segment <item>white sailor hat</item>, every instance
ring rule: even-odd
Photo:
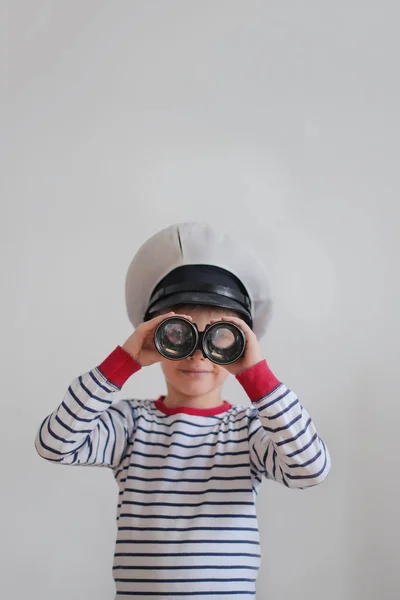
[[[251,327],[259,339],[264,335],[271,317],[272,307],[269,278],[265,267],[254,253],[246,246],[238,242],[218,228],[205,223],[185,222],[172,225],[156,233],[140,247],[129,266],[126,278],[125,295],[128,316],[134,327],[151,318],[160,310],[183,304],[211,305],[236,310]]]

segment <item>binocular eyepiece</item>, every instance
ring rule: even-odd
[[[244,333],[236,324],[224,321],[220,321],[207,325],[204,331],[200,332],[196,324],[185,318],[172,316],[167,318],[160,323],[155,331],[154,340],[156,348],[161,355],[170,360],[180,360],[193,356],[197,349],[201,350],[204,357],[217,364],[223,365],[232,363],[239,359],[244,353],[246,344],[246,338]]]

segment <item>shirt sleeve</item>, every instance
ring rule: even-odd
[[[331,464],[329,452],[324,442],[320,437],[311,418],[300,402],[296,394],[279,381],[271,371],[266,361],[264,360],[254,366],[235,376],[248,395],[254,407],[249,418],[249,445],[251,466],[253,470],[290,488],[304,489],[321,483],[329,473]]]
[[[129,441],[135,430],[135,421],[133,405],[124,399],[113,403],[113,396],[131,375],[142,367],[119,345],[99,366],[73,380],[58,408],[43,421],[36,435],[35,446],[39,455],[50,462],[71,465],[87,465],[117,467],[123,458]]]

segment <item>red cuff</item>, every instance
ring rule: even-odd
[[[121,388],[130,376],[141,369],[141,365],[134,360],[129,353],[124,350],[121,346],[117,346],[113,352],[97,367],[107,380],[116,386]]]
[[[265,359],[258,363],[250,368],[236,375],[236,378],[245,390],[252,402],[257,402],[266,396],[282,384],[275,376],[270,369]]]

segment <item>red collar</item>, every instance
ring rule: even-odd
[[[170,408],[164,405],[164,400],[165,396],[160,396],[155,402],[155,407],[159,410],[165,414],[170,415],[181,413],[196,416],[213,416],[224,412],[233,407],[229,402],[225,401],[220,405],[215,407],[207,408],[193,408],[186,406],[182,406],[174,408]]]

